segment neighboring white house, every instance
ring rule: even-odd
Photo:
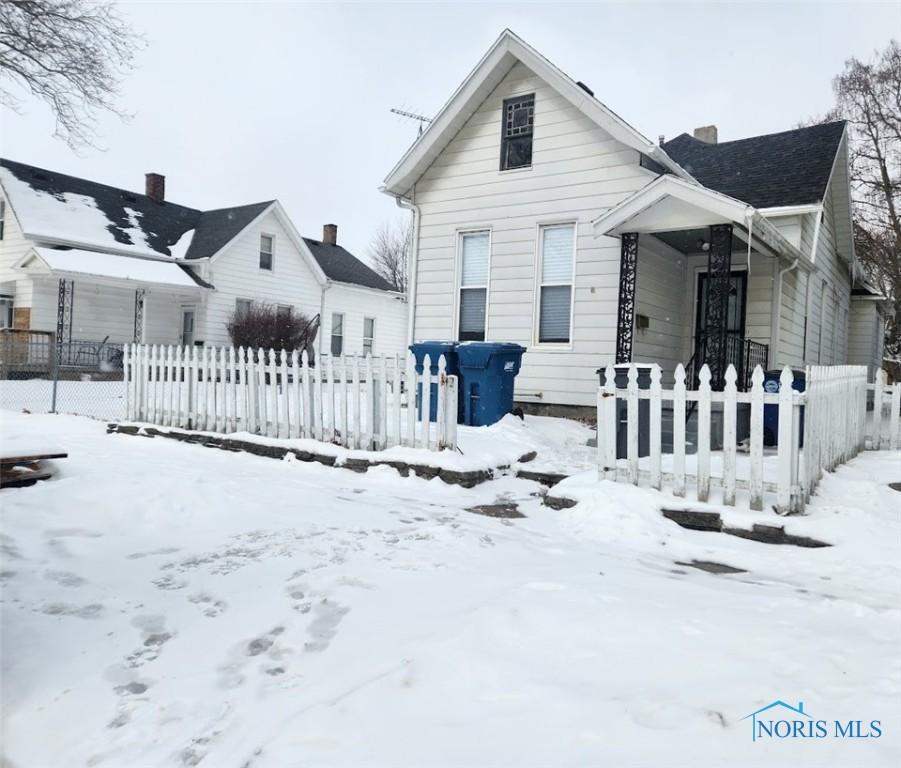
[[[510,31],[504,32],[389,174],[382,189],[415,213],[409,321],[411,339],[481,339],[521,343],[527,350],[516,386],[516,400],[531,405],[594,406],[598,382],[597,369],[613,362],[660,363],[667,381],[681,362],[693,377],[704,362],[712,365],[715,385],[730,362],[739,369],[739,384],[746,386],[753,368],[866,360],[872,369],[879,364],[879,349],[859,347],[856,338],[877,339],[882,328],[878,302],[852,301],[852,288],[861,281],[852,241],[846,128],[841,122],[718,144],[714,125],[655,144],[596,99],[588,85],[573,80]]]
[[[227,321],[244,302],[261,302],[322,319],[316,349],[324,353],[402,353],[406,346],[407,306],[404,296],[337,243],[337,226],[325,225],[322,240],[300,237],[278,200],[204,212],[165,201],[163,176],[148,173],[143,195],[7,160],[0,162],[0,326],[55,332],[66,342],[115,343],[138,341],[160,344],[228,345]]]

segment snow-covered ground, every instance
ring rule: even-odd
[[[474,766],[896,766],[901,760],[901,494],[886,485],[901,480],[901,453],[866,453],[824,480],[805,517],[783,519],[767,513],[723,512],[732,524],[768,521],[836,544],[822,549],[772,546],[720,534],[687,531],[662,518],[657,508],[672,498],[621,484],[595,482],[593,470],[565,481],[561,489],[583,501],[572,509],[556,512],[540,504],[536,483],[505,475],[471,490],[377,468],[364,473],[219,451],[173,441],[106,434],[102,423],[79,417],[1,413],[2,440],[47,440],[68,450],[70,458],[54,462],[57,478],[33,487],[0,491],[3,536],[2,599],[3,767],[72,766]],[[799,702],[818,719],[882,720],[882,738],[752,741],[749,713],[776,699]],[[581,459],[582,426],[528,417],[525,424],[547,468],[571,469]],[[526,518],[500,520],[465,511],[499,499],[515,501]],[[679,563],[713,560],[747,572],[718,576]]]

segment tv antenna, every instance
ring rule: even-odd
[[[411,112],[391,107],[390,112],[404,118],[415,120],[419,122],[418,131],[418,135],[422,135],[424,124],[428,124],[432,122],[432,118],[426,116]]]

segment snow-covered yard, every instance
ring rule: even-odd
[[[591,469],[558,487],[582,502],[563,512],[542,506],[537,483],[506,475],[469,490],[376,467],[367,473],[217,451],[167,440],[105,434],[104,424],[84,417],[2,413],[2,439],[46,439],[70,451],[50,482],[2,492],[2,598],[3,766],[200,766],[266,768],[273,766],[889,766],[901,762],[901,494],[886,485],[901,480],[901,453],[866,453],[825,479],[803,518],[720,509],[732,525],[766,522],[835,544],[822,550],[768,545],[720,534],[688,531],[661,517],[658,507],[675,501],[664,494],[596,480]],[[752,741],[749,713],[776,699],[799,702],[818,719],[882,720],[882,738]],[[586,468],[585,427],[557,420],[528,418],[525,427],[547,469]],[[465,510],[501,499],[516,502],[524,518],[496,519]],[[711,560],[745,572],[715,575],[681,563]]]

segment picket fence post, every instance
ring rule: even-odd
[[[793,376],[791,371],[788,367],[784,367],[780,375],[780,385],[778,399],[778,415],[779,419],[778,434],[777,469],[777,512],[784,513],[789,510],[791,497],[792,453],[797,450],[797,442],[792,446],[793,426]]]
[[[704,364],[699,373],[699,386],[697,394],[697,473],[697,496],[699,501],[705,502],[709,499],[710,481],[711,401],[711,373],[708,365]]]
[[[752,373],[751,382],[750,437],[749,444],[749,505],[752,510],[759,511],[763,510],[763,416],[764,412],[763,389],[764,373],[760,365],[757,365]]]
[[[415,358],[412,353],[408,353],[406,360],[406,367],[405,386],[407,402],[407,421],[406,434],[402,444],[411,447],[415,447],[416,443],[416,407],[417,385],[417,375],[415,365]]]
[[[650,428],[649,441],[650,463],[650,483],[652,488],[660,490],[662,481],[661,472],[662,428],[662,390],[661,383],[662,373],[659,365],[655,364],[651,368],[650,377],[651,381],[649,411]]]
[[[678,497],[684,497],[686,480],[685,475],[686,425],[686,395],[685,372],[684,366],[680,363],[676,368],[674,376],[673,399],[672,403],[673,411],[673,494]]]
[[[723,503],[732,507],[735,502],[737,453],[736,449],[737,427],[737,385],[737,374],[734,366],[730,363],[727,368],[724,377],[725,382],[723,408]]]
[[[627,405],[627,469],[629,482],[638,486],[639,478],[639,435],[638,431],[639,409],[638,386],[638,371],[635,364],[631,363],[628,368],[627,375],[627,395],[626,399]]]
[[[430,441],[430,435],[431,387],[431,359],[429,354],[424,355],[420,404],[420,441],[419,445],[424,448],[428,448]]]
[[[597,448],[598,452],[599,475],[600,479],[616,480],[616,409],[615,372],[612,366],[608,365],[604,372],[604,384],[598,388]]]

